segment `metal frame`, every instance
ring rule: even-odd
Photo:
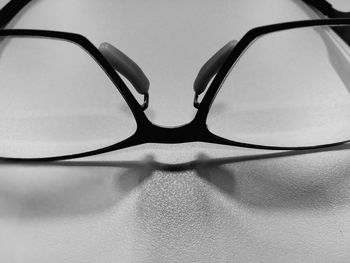
[[[308,150],[335,146],[349,142],[349,140],[329,144],[299,147],[280,147],[264,145],[258,145],[232,141],[218,136],[210,132],[207,127],[206,122],[209,110],[222,84],[232,68],[240,57],[253,41],[263,35],[268,33],[297,28],[317,26],[337,26],[350,25],[350,19],[329,19],[325,20],[309,20],[283,23],[265,26],[255,28],[247,32],[244,36],[237,44],[227,59],[214,78],[202,100],[199,104],[197,113],[192,121],[179,127],[164,127],[158,126],[149,121],[143,111],[142,106],[137,101],[117,73],[93,44],[86,38],[78,34],[63,32],[40,30],[18,29],[4,30],[0,30],[0,36],[22,36],[43,37],[61,39],[73,42],[85,49],[96,61],[100,65],[122,95],[129,106],[135,118],[137,124],[137,128],[135,133],[125,140],[103,148],[85,152],[70,155],[42,157],[43,158],[14,158],[0,157],[0,161],[23,162],[54,161],[85,157],[109,152],[137,145],[148,143],[165,143],[169,144],[193,142],[197,141],[225,145],[257,149],[276,150]],[[11,12],[12,17],[25,5],[24,2],[30,2],[27,0],[16,6],[16,12]],[[11,18],[1,18],[4,14],[1,9],[0,13],[0,21],[4,21],[3,26],[11,20]],[[9,4],[17,3],[21,0],[13,0]]]

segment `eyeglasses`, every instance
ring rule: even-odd
[[[317,12],[319,17],[324,18],[350,18],[350,12],[343,12],[336,9],[327,1],[325,0],[302,0],[302,2],[306,3],[306,4]],[[349,45],[350,45],[350,35],[348,30],[345,30],[348,28],[337,27],[339,28],[333,28],[332,30],[344,41]]]
[[[1,87],[0,106],[0,152],[1,160],[18,161],[52,161],[91,156],[147,143],[183,143],[196,141],[248,148],[272,150],[306,150],[338,145],[350,141],[350,47],[334,32],[339,29],[350,32],[350,19],[330,19],[291,22],[264,26],[252,29],[238,42],[230,42],[215,54],[201,69],[195,81],[194,106],[198,109],[192,121],[180,127],[169,128],[157,126],[148,120],[144,112],[148,104],[148,81],[139,67],[121,52],[107,43],[98,49],[91,42],[81,35],[65,32],[17,29],[0,31],[0,83]],[[28,1],[13,0],[0,11],[0,22],[3,27]],[[140,105],[116,71],[126,77],[144,97],[144,102]]]

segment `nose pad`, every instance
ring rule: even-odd
[[[127,78],[134,87],[138,93],[143,94],[145,98],[144,105],[141,107],[146,108],[148,103],[148,92],[150,84],[149,80],[139,66],[130,58],[121,51],[109,43],[105,42],[99,46],[99,50],[106,59],[111,65],[114,69]]]
[[[194,83],[193,88],[195,92],[194,105],[197,109],[199,105],[198,98],[198,97],[206,88],[209,82],[212,78],[215,74],[216,75],[219,70],[226,60],[229,55],[232,51],[237,43],[237,41],[233,40],[229,42],[213,55],[201,68],[195,79]]]

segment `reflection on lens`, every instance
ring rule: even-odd
[[[5,37],[0,40],[0,84],[1,88],[0,105],[0,156],[19,158],[50,157],[81,153],[106,147],[130,137],[136,131],[136,122],[128,106],[119,92],[109,78],[95,61],[80,47],[75,44],[57,39],[18,37]]]
[[[217,135],[234,141],[267,146],[292,147],[303,147],[320,145],[350,140],[350,48],[330,27],[309,27],[288,30],[267,34],[259,38],[248,48],[228,75],[216,97],[209,112],[207,123],[209,130]],[[350,30],[350,27],[342,26],[343,30]]]

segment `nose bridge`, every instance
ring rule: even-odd
[[[179,143],[192,142],[202,140],[205,136],[206,132],[205,125],[200,124],[200,122],[194,120],[189,123],[176,127],[164,127],[156,125],[151,122],[146,126],[141,127],[140,131],[142,132],[141,136],[148,142],[153,143]]]

